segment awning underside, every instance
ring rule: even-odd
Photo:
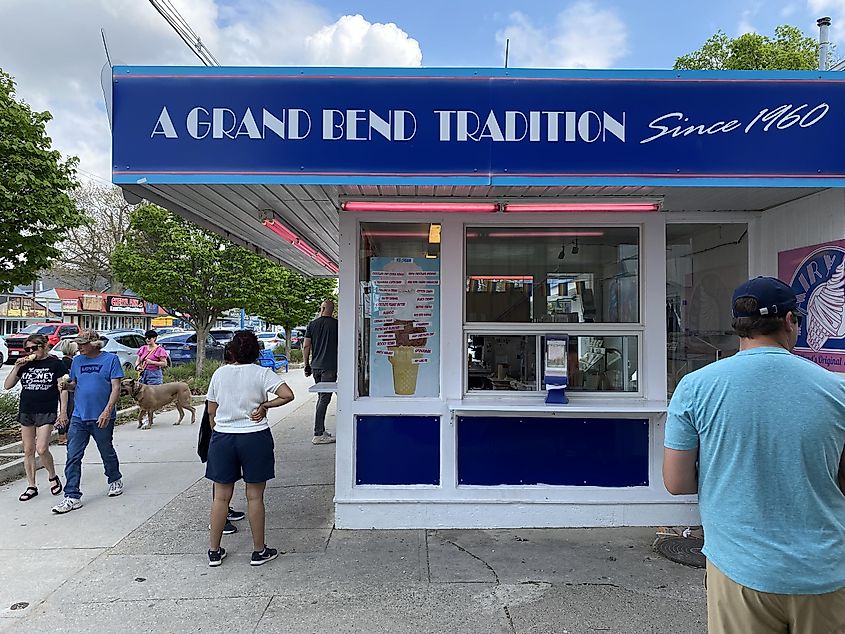
[[[377,200],[410,197],[472,199],[522,199],[526,198],[559,199],[619,199],[660,198],[662,212],[700,211],[711,212],[740,211],[762,211],[824,190],[819,188],[572,186],[340,185],[310,185],[276,184],[258,185],[146,184],[122,185],[125,191],[164,207],[201,226],[303,274],[318,277],[334,276],[331,272],[311,257],[264,226],[263,221],[276,218],[311,247],[338,264],[339,258],[338,215],[341,201],[351,199]]]

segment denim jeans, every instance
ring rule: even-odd
[[[325,415],[332,396],[331,392],[319,393],[316,409],[314,432],[314,436],[321,436],[325,430]],[[313,376],[316,383],[337,381],[337,370],[325,370],[313,369]]]
[[[65,472],[65,497],[80,499],[82,495],[80,487],[82,462],[85,450],[92,436],[96,443],[104,465],[104,470],[110,484],[122,478],[119,468],[119,461],[113,445],[114,419],[105,428],[98,428],[96,420],[81,420],[74,416],[70,422],[68,434],[67,457]]]
[[[159,385],[163,384],[163,370],[160,368],[155,369],[143,370],[140,375],[139,379],[139,383],[150,385]]]

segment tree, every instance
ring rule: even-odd
[[[62,159],[61,154],[51,148],[51,139],[47,136],[45,125],[51,118],[50,112],[34,112],[30,106],[15,98],[15,84],[11,76],[0,70],[0,292],[9,291],[13,285],[32,283],[39,271],[49,267],[50,262],[60,254],[57,246],[66,236],[67,231],[81,225],[85,219],[72,202],[69,194],[76,187],[75,174],[76,158]]]
[[[724,32],[719,31],[705,41],[701,48],[689,54],[678,57],[674,65],[674,70],[818,70],[818,58],[819,44],[815,39],[806,36],[796,27],[788,25],[776,26],[774,38],[754,33],[747,33],[736,38],[729,38]]]
[[[157,303],[171,314],[190,323],[197,332],[197,377],[201,371],[205,354],[205,343],[210,329],[225,311],[250,305],[259,291],[260,282],[264,279],[267,260],[210,232],[205,231],[164,209],[147,203],[131,211],[129,230],[114,251],[111,262],[116,278],[146,300]]]
[[[248,309],[270,323],[283,326],[286,334],[286,353],[290,356],[291,330],[297,326],[308,323],[319,310],[322,300],[330,299],[334,301],[336,289],[336,280],[332,278],[306,278],[294,272],[267,262],[260,285],[261,292],[256,296],[255,301]]]
[[[75,190],[71,195],[77,207],[85,216],[85,223],[69,230],[67,237],[62,243],[53,271],[54,275],[75,288],[83,290],[121,292],[123,287],[112,272],[111,259],[115,247],[122,242],[129,227],[130,213],[134,207],[125,201],[119,188],[89,183]]]

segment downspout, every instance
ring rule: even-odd
[[[819,70],[824,71],[828,70],[829,45],[830,45],[829,34],[829,30],[831,23],[831,17],[822,17],[817,20],[817,25],[819,28]]]

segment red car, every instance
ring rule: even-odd
[[[19,357],[24,354],[23,346],[28,336],[32,334],[38,334],[47,335],[50,345],[56,345],[61,338],[78,334],[80,330],[78,324],[62,323],[38,323],[30,325],[13,335],[9,335],[4,338],[6,342],[9,350],[9,356],[8,363],[13,363]]]

